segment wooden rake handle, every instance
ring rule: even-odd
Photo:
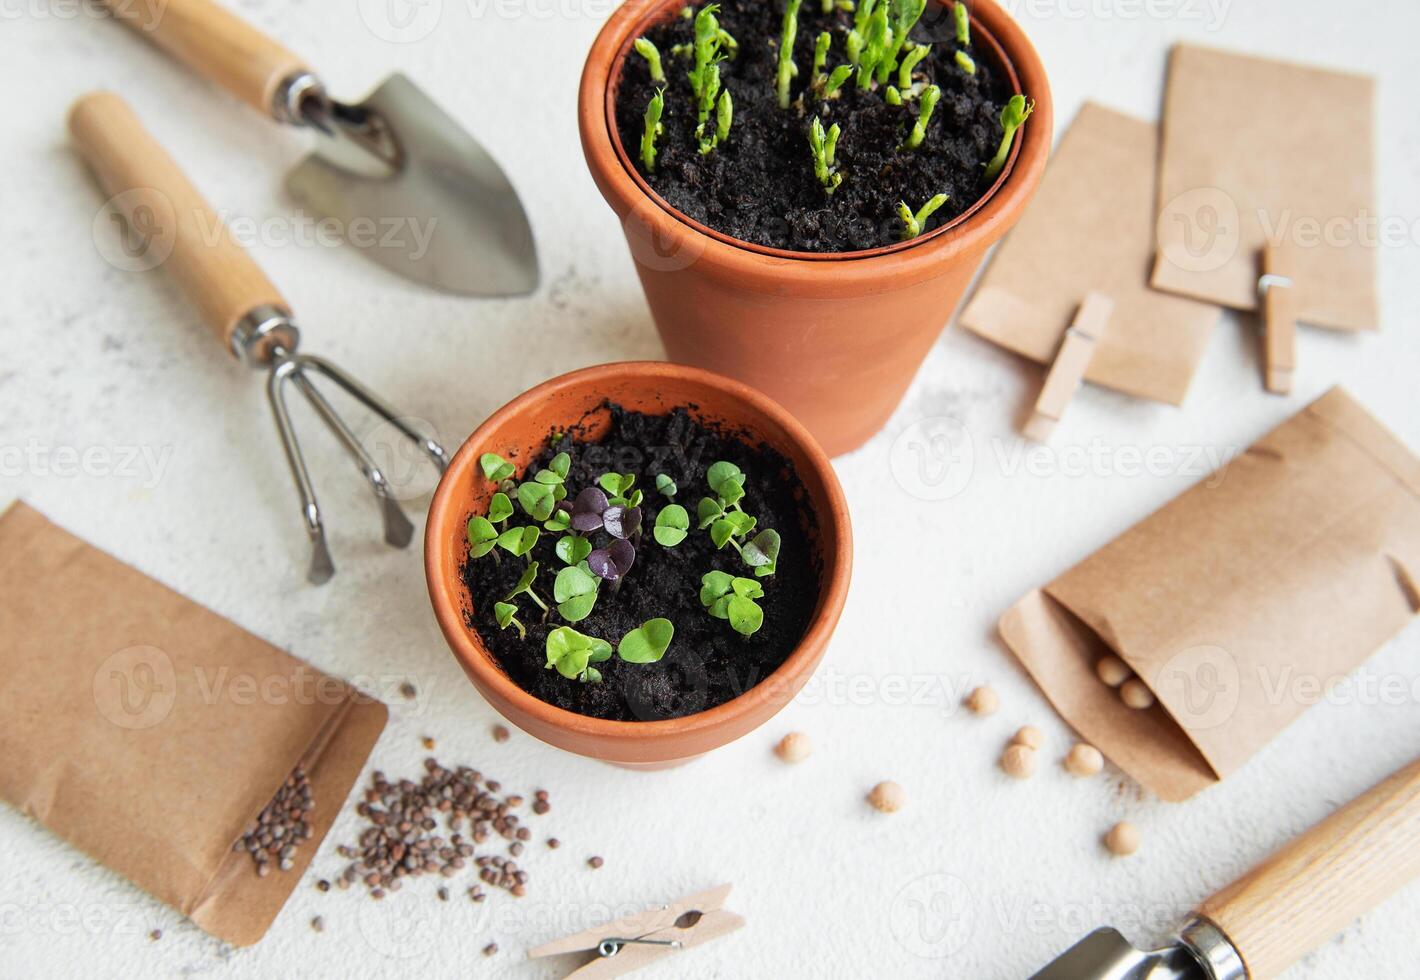
[[[1250,980],[1270,980],[1420,874],[1420,763],[1418,759],[1275,853],[1262,864],[1205,902],[1198,912],[1221,929],[1244,960]]]
[[[309,70],[303,60],[213,0],[101,0],[113,16],[196,72],[217,83],[261,112],[283,118],[277,101],[284,82]]]
[[[180,283],[224,348],[235,354],[231,338],[239,325],[252,313],[267,307],[287,314],[290,310],[282,296],[169,155],[148,132],[126,102],[114,93],[98,92],[82,96],[69,111],[69,129],[80,152],[93,169],[112,206],[127,224],[130,234],[140,239],[149,267],[162,266]]]

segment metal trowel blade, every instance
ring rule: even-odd
[[[1111,928],[1102,928],[1090,934],[1039,972],[1032,976],[1031,980],[1207,980],[1207,975],[1192,954],[1179,945],[1149,952],[1138,950],[1119,932]]]
[[[341,222],[347,238],[382,266],[414,280],[448,292],[473,296],[514,296],[532,292],[538,286],[539,270],[531,226],[515,189],[489,153],[406,76],[391,75],[362,104],[336,105],[336,117],[361,124],[316,126],[320,138],[316,150],[287,175],[287,187],[294,197],[312,210]]]

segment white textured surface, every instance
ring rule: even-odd
[[[311,886],[340,867],[333,847],[354,825],[343,818],[269,936],[254,950],[230,951],[10,810],[0,808],[0,855],[8,884],[0,903],[0,974],[31,975],[555,975],[519,961],[521,948],[573,929],[600,906],[666,899],[728,879],[749,928],[648,977],[781,976],[1021,977],[1096,924],[1116,922],[1137,939],[1158,939],[1189,907],[1280,843],[1412,757],[1420,734],[1415,678],[1420,631],[1413,627],[1373,658],[1364,673],[1402,679],[1411,694],[1381,705],[1367,695],[1317,707],[1229,783],[1182,807],[1144,800],[1115,773],[1079,784],[1049,764],[1031,783],[1013,784],[994,769],[995,755],[1018,724],[1040,725],[1055,759],[1069,735],[994,639],[994,621],[1006,606],[1199,478],[1192,450],[1234,451],[1335,382],[1344,383],[1412,445],[1420,448],[1416,216],[1420,216],[1418,8],[1402,3],[1347,4],[1341,24],[1321,0],[1224,3],[1220,24],[1205,2],[1098,0],[1014,4],[1052,73],[1061,130],[1086,96],[1150,117],[1159,103],[1167,44],[1180,37],[1344,67],[1371,67],[1380,78],[1380,215],[1410,223],[1409,244],[1380,250],[1384,332],[1360,338],[1304,330],[1298,396],[1282,401],[1259,390],[1251,331],[1226,317],[1182,412],[1086,390],[1059,433],[1058,451],[1102,447],[1109,461],[1072,476],[1068,454],[1021,459],[1011,425],[1038,385],[1039,373],[957,330],[946,332],[888,431],[838,465],[857,527],[856,587],[817,684],[768,728],[683,771],[637,776],[558,753],[520,734],[498,747],[486,735],[494,715],[456,671],[428,612],[418,551],[387,552],[349,465],[314,432],[308,439],[341,573],[325,590],[303,585],[298,514],[257,380],[221,357],[171,283],[110,268],[97,256],[89,230],[100,198],[65,141],[62,113],[73,96],[100,85],[122,91],[218,206],[262,220],[288,215],[278,176],[303,152],[301,135],[281,132],[173,66],[119,27],[55,0],[0,3],[6,179],[0,186],[5,241],[0,312],[0,448],[35,448],[144,447],[167,461],[161,475],[57,475],[48,464],[6,468],[0,502],[20,495],[80,534],[326,670],[417,680],[422,701],[398,704],[373,763],[395,774],[415,767],[423,734],[438,738],[441,758],[472,762],[518,786],[552,788],[556,807],[545,823],[565,847],[530,852],[531,898],[439,905],[427,880],[381,904]],[[429,87],[505,164],[527,203],[540,243],[546,284],[531,300],[475,303],[436,296],[385,275],[349,249],[266,244],[257,255],[300,312],[310,349],[332,355],[455,444],[492,409],[534,382],[586,363],[661,354],[615,222],[585,175],[573,110],[580,62],[608,8],[606,0],[424,0],[417,17],[440,16],[427,37],[402,45],[381,40],[361,16],[385,3],[265,2],[240,3],[240,11],[310,58],[337,92],[360,93],[397,68]],[[1293,975],[1365,979],[1414,975],[1420,887],[1411,887],[1308,960]],[[975,472],[947,501],[918,500],[888,474],[916,463],[900,433],[932,416],[956,419],[973,437]],[[1097,838],[1124,816],[1143,828],[1143,852],[1124,862],[1105,857]],[[911,803],[892,818],[870,812],[862,795],[880,778],[900,780]],[[788,770],[768,750],[791,727],[813,733],[818,754]],[[1002,693],[1003,711],[982,722],[956,706],[962,692],[987,679]],[[1165,472],[1135,476],[1126,454],[1153,449]],[[504,951],[488,963],[477,952],[492,937]],[[915,930],[913,899],[925,902],[925,933]],[[937,922],[947,926],[942,945],[924,951]],[[608,860],[595,874],[582,861],[594,852]]]

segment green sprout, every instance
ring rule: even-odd
[[[570,526],[571,513],[559,506],[544,523],[544,529],[552,533],[560,533],[566,531]]]
[[[491,523],[504,524],[513,515],[514,509],[510,499],[507,494],[500,491],[494,494],[490,501],[489,510],[487,518]]]
[[[517,628],[520,639],[526,639],[526,629],[516,616],[518,609],[516,605],[508,602],[499,602],[494,605],[495,619],[501,629],[506,629],[511,625]]]
[[[598,481],[601,488],[609,495],[609,506],[635,507],[639,506],[643,499],[640,490],[633,490],[636,480],[635,474],[618,474],[614,472],[609,472],[602,475]]]
[[[845,42],[847,55],[851,64],[858,65],[866,39],[868,25],[878,0],[859,0],[854,10],[854,20]]]
[[[518,528],[512,528],[499,535],[497,541],[498,546],[518,557],[522,557],[530,553],[540,536],[540,530],[536,525]]]
[[[857,87],[861,90],[866,90],[870,87],[881,67],[890,63],[889,51],[892,41],[892,30],[889,24],[888,13],[888,0],[878,0],[869,19],[857,61],[858,75]]]
[[[658,89],[649,101],[643,117],[644,124],[640,147],[641,158],[647,173],[654,173],[657,153],[656,139],[664,133],[664,127],[661,121],[664,105],[664,89]]]
[[[665,79],[660,53],[653,42],[644,37],[634,40],[634,50],[647,61],[650,73],[650,78],[653,83],[663,83]]]
[[[884,56],[878,63],[876,69],[876,82],[883,85],[887,80],[891,71],[898,66],[899,53],[906,42],[913,27],[925,11],[927,0],[887,0],[890,34]]]
[[[564,677],[584,683],[599,683],[602,679],[601,673],[590,665],[608,660],[613,653],[609,643],[600,639],[586,636],[569,627],[563,626],[550,631],[546,643],[547,669],[555,669]]]
[[[899,66],[898,81],[898,88],[904,90],[912,88],[912,73],[915,68],[930,52],[930,45],[917,44],[912,47],[903,58]]]
[[[655,479],[655,487],[657,491],[669,499],[673,499],[678,491],[677,485],[673,479],[666,474],[662,473],[657,475]]]
[[[969,13],[966,6],[965,0],[956,0],[953,6],[953,15],[955,26],[955,35],[958,43],[964,45],[970,45],[970,26]]]
[[[560,569],[554,581],[554,598],[558,605],[558,613],[569,622],[578,622],[586,618],[591,612],[596,600],[599,579],[581,564]]]
[[[784,14],[782,20],[776,79],[776,88],[780,109],[787,109],[790,104],[790,82],[798,73],[798,68],[793,59],[793,50],[798,28],[797,16],[802,0],[787,0]]]
[[[1002,140],[996,154],[987,166],[985,176],[987,181],[993,181],[1003,169],[1008,158],[1016,131],[1022,126],[1033,110],[1034,102],[1028,102],[1022,94],[1015,94],[1001,111],[1000,119],[1004,132]]]
[[[670,620],[663,618],[655,618],[628,632],[619,643],[617,650],[620,659],[629,663],[642,664],[658,662],[663,658],[674,636],[674,625]]]
[[[852,75],[854,68],[850,65],[841,65],[833,69],[831,73],[824,74],[827,57],[831,44],[831,35],[827,32],[822,32],[816,41],[810,88],[822,98],[836,98],[839,90]]]
[[[470,547],[470,556],[475,559],[485,556],[496,546],[499,538],[499,532],[487,518],[480,516],[474,516],[468,522],[467,531]]]
[[[712,542],[717,549],[723,549],[726,544],[733,544],[738,551],[741,547],[737,539],[746,537],[754,528],[758,519],[741,511],[727,511],[711,523],[710,530]]]
[[[910,135],[901,148],[906,149],[914,149],[919,148],[926,136],[926,130],[934,110],[941,96],[941,89],[935,85],[930,85],[922,93],[918,116],[914,124]]]
[[[813,159],[814,173],[826,194],[832,194],[842,182],[844,176],[835,169],[836,148],[840,133],[840,126],[835,122],[826,133],[820,119],[816,116],[811,125],[808,138]]]
[[[515,587],[504,599],[504,603],[511,603],[519,594],[525,594],[544,611],[544,619],[550,612],[549,605],[532,589],[539,570],[539,562],[533,561],[527,566]]]
[[[585,560],[592,550],[591,542],[579,535],[572,534],[559,539],[555,546],[555,551],[558,557],[568,566],[575,566]]]
[[[826,65],[827,55],[831,47],[832,39],[830,32],[824,31],[817,36],[813,55],[811,76],[815,84],[822,75]]]
[[[884,93],[884,101],[889,105],[900,106],[904,103],[902,97],[897,87],[893,86],[888,86]]]
[[[495,453],[484,453],[480,458],[480,466],[486,478],[494,482],[501,482],[512,477],[515,472],[514,466]]]
[[[948,200],[948,195],[939,193],[929,200],[915,214],[905,202],[899,202],[898,213],[904,224],[904,228],[900,238],[905,241],[912,239],[920,235],[928,218]]]
[[[955,62],[967,75],[975,75],[977,70],[976,64],[974,60],[969,54],[961,50],[957,50],[954,55]]]
[[[781,546],[781,539],[778,533],[770,528],[760,532],[740,549],[742,559],[746,564],[754,569],[756,577],[763,578],[774,575],[777,570],[777,561]]]
[[[722,93],[718,101],[716,109],[716,132],[714,141],[707,146],[703,142],[700,148],[700,153],[704,155],[709,153],[715,146],[728,141],[733,119],[733,102],[730,91],[726,89]]]
[[[689,515],[684,506],[671,503],[658,513],[653,532],[654,540],[666,547],[674,547],[686,538],[690,525]]]
[[[764,611],[754,600],[764,597],[763,585],[753,579],[732,576],[724,571],[710,571],[702,577],[702,587],[699,594],[701,603],[712,617],[728,620],[733,629],[745,636],[750,636],[761,628],[764,618]]]
[[[545,468],[539,470],[531,481],[526,481],[519,485],[516,492],[519,503],[527,514],[540,522],[549,521],[558,502],[566,497],[565,480],[570,468],[570,456],[564,452],[553,457]]]
[[[734,46],[733,38],[721,30],[715,14],[720,6],[712,3],[702,8],[695,17],[693,51],[694,65],[688,75],[696,102],[698,117],[696,132],[702,154],[707,153],[727,137],[732,114],[732,103],[728,101],[728,91],[721,92],[719,64],[726,57],[721,51],[727,40]],[[713,135],[706,135],[706,124],[713,109],[717,112],[717,129]]]

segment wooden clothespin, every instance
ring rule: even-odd
[[[1031,417],[1022,430],[1028,438],[1043,443],[1048,441],[1075,393],[1082,383],[1097,344],[1103,337],[1114,308],[1114,301],[1103,293],[1091,291],[1086,296],[1065,334],[1056,357],[1049,371]]]
[[[726,884],[648,911],[623,918],[529,950],[528,958],[541,958],[565,954],[593,952],[596,956],[567,976],[584,980],[603,980],[623,975],[690,948],[721,937],[742,927],[746,920],[722,907],[733,885]]]
[[[1298,312],[1294,279],[1283,249],[1275,244],[1267,244],[1262,251],[1260,276],[1258,282],[1259,302],[1262,309],[1264,328],[1263,360],[1265,389],[1277,394],[1291,394],[1295,364],[1296,321]]]

